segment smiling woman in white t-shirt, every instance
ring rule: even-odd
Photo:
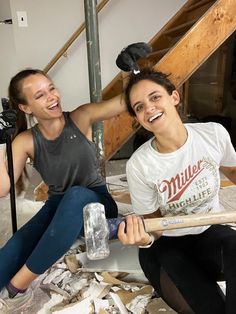
[[[177,110],[180,102],[180,95],[165,74],[148,69],[144,69],[137,74],[131,74],[126,90],[126,101],[130,114],[146,129],[152,132],[154,136],[135,151],[127,164],[127,176],[133,208],[137,215],[127,216],[126,223],[121,223],[118,234],[119,238],[123,244],[140,246],[139,255],[141,267],[154,288],[169,305],[179,313],[220,314],[227,313],[235,313],[236,305],[236,232],[228,226],[220,225],[197,227],[166,231],[162,234],[158,232],[151,234],[145,232],[142,221],[139,215],[146,217],[153,217],[211,213],[220,212],[224,210],[219,203],[220,171],[233,182],[236,183],[236,153],[232,145],[229,134],[222,125],[215,123],[183,123]],[[224,298],[216,282],[221,279],[226,281],[226,298]]]

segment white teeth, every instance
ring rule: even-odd
[[[163,113],[159,113],[149,118],[148,121],[151,122],[155,119],[161,116],[162,114]]]
[[[54,103],[54,104],[48,107],[48,109],[51,109],[57,106],[58,104],[59,103]]]

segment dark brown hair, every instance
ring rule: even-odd
[[[22,92],[22,88],[23,80],[32,75],[40,74],[44,76],[49,77],[42,70],[36,69],[26,69],[19,72],[11,79],[8,90],[8,95],[11,109],[12,109],[16,110],[17,114],[16,133],[15,131],[14,138],[20,133],[26,130],[27,130],[28,127],[26,115],[24,112],[19,109],[19,104],[27,104],[27,101],[24,94]],[[25,166],[23,172],[19,178],[16,184],[17,193],[19,194],[21,192],[25,189],[25,181],[28,177],[27,171]]]
[[[126,87],[125,92],[125,103],[126,101],[128,111],[131,116],[135,116],[135,113],[131,105],[130,100],[130,94],[132,87],[140,81],[143,80],[147,80],[152,81],[163,87],[167,91],[170,96],[175,89],[176,91],[176,89],[173,83],[168,79],[168,75],[164,73],[155,71],[153,69],[149,68],[145,68],[140,71],[140,72],[136,74],[132,73],[130,74],[129,81]]]

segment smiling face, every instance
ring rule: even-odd
[[[21,92],[26,100],[26,104],[19,104],[19,108],[23,111],[28,114],[32,114],[38,119],[42,119],[47,120],[53,118],[57,118],[62,115],[62,111],[60,103],[60,96],[58,91],[55,87],[51,80],[47,77],[41,74],[34,74],[36,75],[31,75],[26,78],[22,81],[21,88]]]
[[[131,106],[135,112],[136,118],[141,125],[146,129],[156,134],[166,130],[167,127],[173,125],[178,118],[179,121],[179,116],[175,107],[179,104],[180,100],[178,92],[175,89],[170,96],[166,89],[162,86],[152,81],[146,79],[144,80],[140,80],[139,82],[132,86],[129,97]]]

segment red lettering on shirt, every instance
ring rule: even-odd
[[[185,170],[173,177],[169,180],[166,179],[161,182],[159,186],[159,190],[161,193],[168,192],[168,202],[172,202],[180,199],[181,196],[194,179],[196,178],[203,169],[202,164],[203,160],[199,160],[196,164],[192,165],[189,165]]]

